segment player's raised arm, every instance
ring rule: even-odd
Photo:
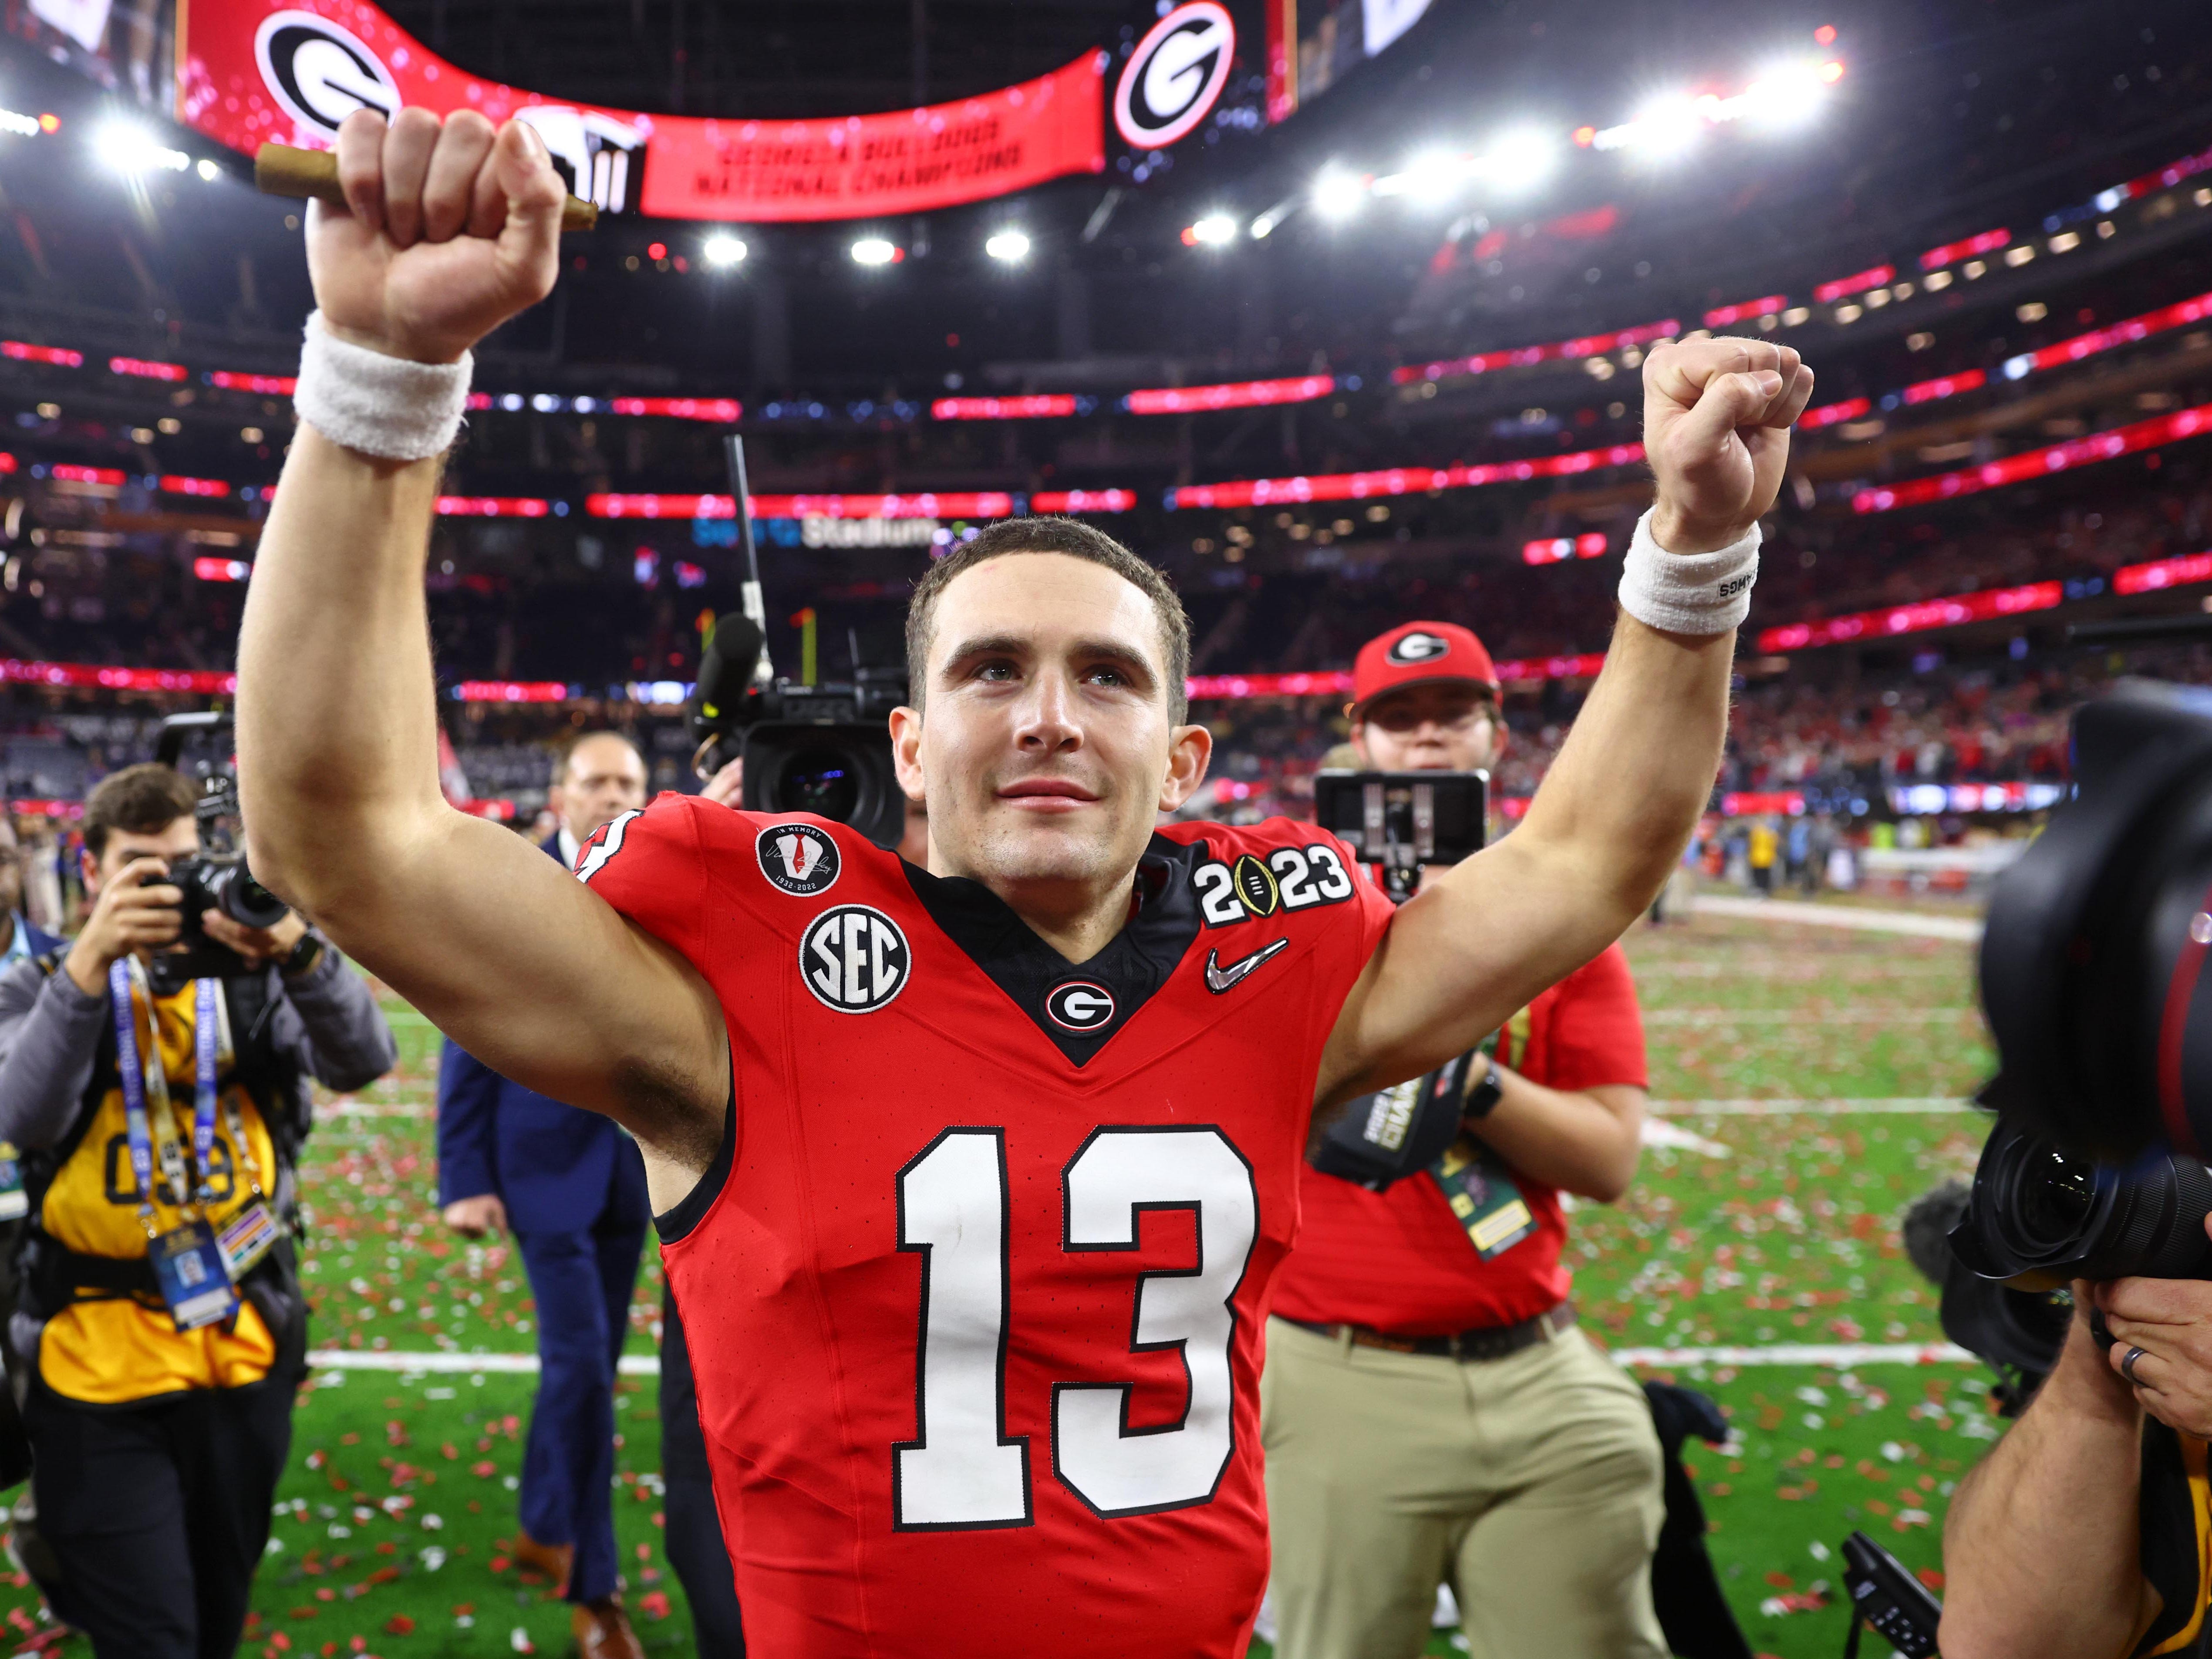
[[[1425,1073],[1472,1046],[1543,989],[1577,968],[1624,932],[1664,883],[1708,799],[1723,752],[1735,640],[1755,569],[1759,520],[1774,504],[1787,459],[1790,428],[1808,404],[1814,377],[1794,350],[1768,342],[1696,336],[1653,351],[1644,363],[1646,448],[1659,485],[1656,506],[1639,524],[1622,584],[1622,610],[1604,667],[1521,826],[1405,905],[1342,1011],[1325,1054],[1316,1095],[1323,1103]]]
[[[489,1066],[554,1097],[615,1115],[646,1146],[657,1206],[684,1192],[718,1144],[727,1086],[725,1028],[713,995],[698,973],[520,836],[448,808],[440,793],[424,571],[442,459],[465,386],[465,369],[451,369],[484,334],[544,297],[556,279],[563,185],[531,129],[463,112],[447,120],[410,108],[392,120],[358,112],[340,130],[337,151],[349,208],[311,207],[307,243],[319,314],[302,368],[300,421],[261,544],[240,641],[238,732],[241,803],[254,871]]]

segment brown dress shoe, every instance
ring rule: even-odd
[[[644,1659],[643,1649],[631,1626],[619,1597],[610,1596],[591,1603],[576,1606],[572,1615],[572,1633],[580,1659]]]
[[[543,1575],[552,1586],[546,1593],[549,1599],[558,1599],[565,1595],[574,1554],[573,1545],[549,1545],[539,1542],[519,1528],[510,1550],[511,1559],[518,1568]]]

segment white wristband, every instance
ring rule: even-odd
[[[473,367],[470,353],[452,365],[425,364],[380,353],[337,338],[328,331],[317,310],[307,319],[294,404],[299,417],[336,442],[372,456],[412,462],[440,455],[454,443],[465,407]]]
[[[1664,631],[1706,635],[1721,634],[1740,626],[1747,616],[1762,537],[1756,522],[1742,538],[1717,551],[1691,555],[1674,555],[1658,546],[1650,527],[1652,514],[1649,510],[1638,522],[1626,558],[1617,598],[1624,611],[1650,626]]]

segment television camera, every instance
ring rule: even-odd
[[[862,663],[857,634],[848,635],[854,667],[850,682],[809,685],[775,678],[767,650],[765,607],[752,525],[742,439],[733,434],[725,441],[733,500],[746,566],[742,610],[717,617],[702,659],[687,723],[696,743],[693,769],[704,780],[736,757],[744,760],[741,805],[748,810],[775,813],[803,812],[848,824],[880,847],[896,848],[903,835],[906,804],[893,769],[886,720],[890,712],[908,700],[905,666],[874,667]]]

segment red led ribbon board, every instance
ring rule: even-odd
[[[366,0],[196,0],[178,9],[177,107],[184,121],[212,139],[250,155],[265,141],[326,149],[343,116],[357,106],[421,106],[443,115],[467,107],[498,121],[520,116],[538,129],[576,193],[611,213],[690,220],[819,221],[916,212],[1002,196],[1065,174],[1103,169],[1103,53],[1091,52],[1045,76],[955,102],[877,114],[795,121],[708,120],[573,104],[474,76],[438,58]]]

